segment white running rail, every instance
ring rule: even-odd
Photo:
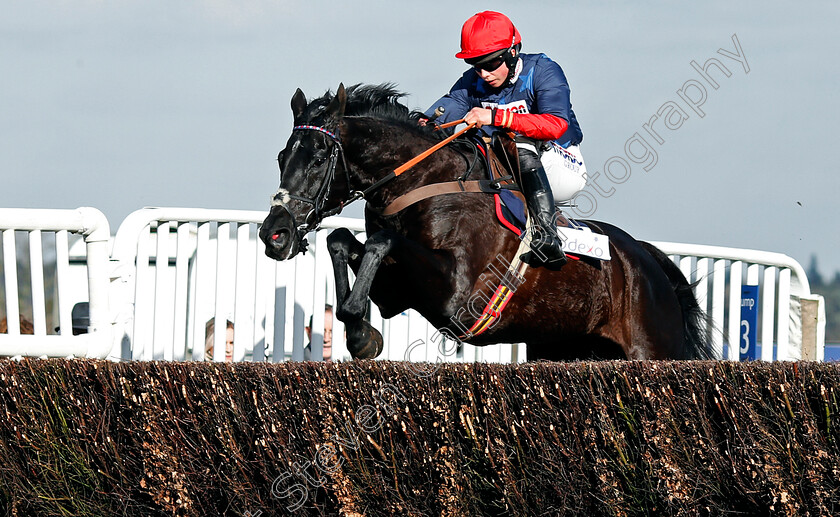
[[[112,342],[109,306],[108,245],[110,230],[108,222],[101,212],[93,208],[85,207],[74,210],[40,209],[0,209],[0,229],[2,235],[5,306],[4,314],[8,325],[8,333],[0,335],[0,355],[39,357],[43,356],[62,357],[71,356],[105,358],[110,354]],[[18,269],[17,235],[24,237],[29,250],[28,263],[31,279],[31,300],[34,335],[21,335]],[[69,283],[68,232],[83,235],[86,245],[86,269],[88,293],[74,292]],[[46,241],[54,245],[58,311],[59,333],[47,328],[47,318],[43,258]],[[86,294],[89,300],[90,324],[87,334],[72,336],[71,310],[74,303],[83,300]],[[49,238],[44,240],[44,234],[49,234]]]
[[[789,256],[777,253],[716,246],[662,242],[650,242],[672,258],[690,282],[696,283],[695,292],[702,308],[710,315],[716,330],[711,333],[712,344],[718,357],[738,360],[739,346],[729,346],[733,336],[738,344],[740,329],[741,285],[759,285],[759,317],[758,343],[761,347],[761,360],[797,360],[802,358],[803,335],[802,320],[802,300],[812,300],[818,304],[823,314],[822,320],[813,323],[823,338],[816,340],[816,359],[822,360],[824,356],[824,302],[821,296],[811,294],[808,279],[802,266]]]
[[[312,358],[322,358],[325,304],[335,304],[332,268],[326,249],[326,237],[333,228],[346,227],[364,240],[364,221],[333,216],[322,223],[322,231],[309,234],[309,252],[290,261],[277,262],[267,257],[256,233],[267,212],[184,208],[146,208],[130,214],[119,227],[108,259],[109,224],[97,209],[83,208],[71,210],[0,209],[4,271],[5,312],[0,311],[9,320],[9,334],[0,334],[0,355],[105,357],[142,360],[202,360],[212,344],[214,361],[225,361],[225,333],[216,332],[207,344],[205,327],[211,320],[216,328],[225,328],[228,320],[235,324],[233,359],[261,361],[302,360],[307,339],[305,328],[312,318]],[[796,261],[782,254],[713,246],[652,242],[673,259],[695,288],[701,306],[710,316],[716,330],[708,334],[718,357],[738,360],[738,346],[729,347],[729,336],[739,336],[741,285],[759,285],[759,341],[762,360],[802,358],[803,338],[815,343],[814,359],[823,359],[824,307],[822,298],[811,294],[804,270]],[[505,344],[479,348],[466,345],[454,352],[450,341],[441,351],[437,331],[413,310],[385,321],[372,304],[370,322],[382,332],[386,345],[382,359],[421,361],[476,361],[515,362],[525,360],[523,346]],[[60,328],[70,328],[70,307],[86,296],[67,279],[84,271],[90,304],[91,334],[79,336],[50,333],[47,328],[45,293],[42,241],[55,242]],[[17,267],[10,267],[20,260],[16,242],[25,234],[28,241],[35,336],[20,336]],[[86,256],[68,266],[68,231],[85,237]],[[342,324],[334,318],[333,358],[348,358]],[[804,316],[806,303],[815,303],[817,317]],[[41,234],[56,235],[44,241]]]

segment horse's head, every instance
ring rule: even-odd
[[[349,178],[343,150],[340,142],[338,129],[345,110],[347,98],[344,86],[340,85],[336,93],[328,103],[314,101],[309,105],[302,91],[298,89],[292,98],[291,105],[294,117],[294,127],[286,146],[279,154],[278,161],[281,172],[280,188],[272,198],[270,211],[260,230],[260,237],[266,246],[266,255],[277,260],[287,260],[306,249],[305,234],[319,226],[322,219],[336,210],[349,194]]]

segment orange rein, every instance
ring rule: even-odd
[[[476,125],[474,124],[470,124],[465,128],[448,137],[410,160],[394,170],[394,175],[398,176],[446,145],[459,136]],[[440,126],[440,128],[447,127],[463,122],[463,119]]]
[[[443,129],[455,126],[459,124],[464,122],[464,118],[459,120],[453,121],[439,125],[436,129]]]

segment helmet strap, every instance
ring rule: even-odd
[[[506,87],[510,85],[516,73],[516,66],[519,59],[519,52],[521,48],[521,43],[513,46],[506,50],[502,56],[504,60],[504,62],[508,69],[508,75],[503,87]]]

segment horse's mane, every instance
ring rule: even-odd
[[[347,100],[344,115],[350,117],[367,117],[400,123],[412,128],[418,129],[417,121],[424,113],[411,110],[399,101],[407,94],[396,89],[396,85],[389,83],[384,83],[379,85],[357,84],[346,87]],[[332,91],[327,91],[322,97],[314,99],[308,104],[304,117],[308,120],[312,120],[323,112],[335,95]]]

